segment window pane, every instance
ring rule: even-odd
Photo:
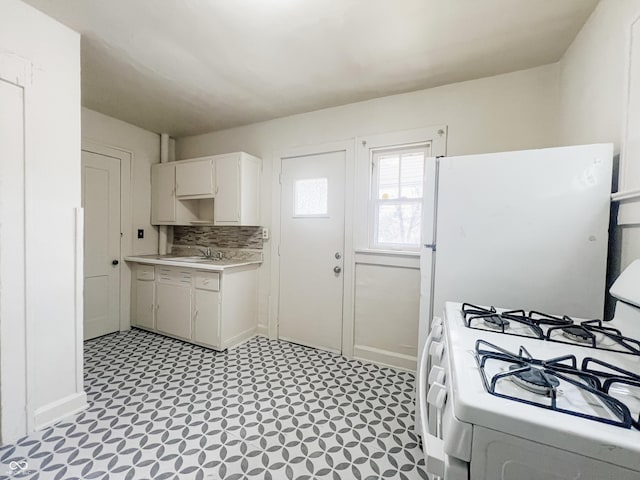
[[[399,156],[395,155],[391,156],[387,155],[378,157],[379,178],[378,199],[397,199],[399,194],[398,190],[399,184]]]
[[[400,197],[405,198],[422,198],[423,192],[424,153],[420,152],[421,153],[413,153],[402,155],[400,171],[401,173],[400,184]]]
[[[294,190],[294,216],[302,216],[325,215],[328,213],[328,178],[317,178],[315,179],[304,179],[295,181]]]
[[[413,203],[394,205],[378,205],[378,219],[377,244],[390,244],[413,245],[417,246],[420,244],[421,228],[421,203]]]

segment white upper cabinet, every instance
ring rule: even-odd
[[[152,165],[152,225],[211,225],[256,226],[260,225],[259,213],[261,160],[243,152],[234,153]]]
[[[214,225],[238,225],[255,226],[260,225],[259,214],[259,195],[261,160],[245,153],[241,152],[217,157],[215,163],[216,173],[216,195],[214,203]]]
[[[215,172],[214,161],[211,159],[200,160],[181,163],[176,163],[176,196],[182,198],[210,198],[214,196],[215,192]]]
[[[234,225],[239,223],[240,219],[240,194],[241,190],[240,179],[240,167],[241,163],[239,155],[234,154],[227,156],[217,158],[215,163],[216,173],[216,197],[214,203],[214,221],[216,225]]]
[[[151,170],[152,198],[152,224],[160,224],[175,223],[176,219],[175,175],[175,165],[171,163],[165,163],[163,164],[153,164]]]

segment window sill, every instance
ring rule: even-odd
[[[376,255],[393,256],[420,257],[420,251],[393,250],[375,249],[367,248],[362,248],[354,250],[356,254]]]
[[[397,251],[368,249],[355,249],[355,261],[356,265],[371,265],[391,267],[402,268],[419,269],[420,265],[420,253],[411,251]]]

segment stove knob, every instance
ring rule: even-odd
[[[439,325],[435,325],[432,329],[432,337],[433,341],[440,341],[442,337],[443,327],[441,324]]]
[[[443,367],[439,366],[433,366],[429,374],[428,379],[428,384],[431,385],[435,383],[445,384],[445,371]]]
[[[436,409],[441,410],[446,402],[447,396],[447,390],[445,386],[439,383],[434,383],[429,389],[427,396],[427,402],[435,407]]]
[[[432,358],[434,364],[439,365],[441,364],[444,353],[444,344],[437,342],[432,342],[429,352]]]

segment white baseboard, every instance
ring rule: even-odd
[[[269,335],[269,330],[267,325],[260,325],[260,323],[257,327],[256,331],[256,335],[258,335],[264,337],[268,337]]]
[[[359,360],[375,363],[384,366],[414,372],[416,371],[417,363],[417,357],[399,353],[362,345],[354,345],[354,349],[353,358]]]
[[[222,349],[230,349],[242,343],[255,336],[257,332],[256,326],[242,332],[235,336],[230,338],[222,345]]]
[[[64,418],[77,413],[87,408],[88,405],[85,392],[83,391],[68,396],[39,408],[34,411],[34,426],[35,430],[41,430],[56,423]]]

